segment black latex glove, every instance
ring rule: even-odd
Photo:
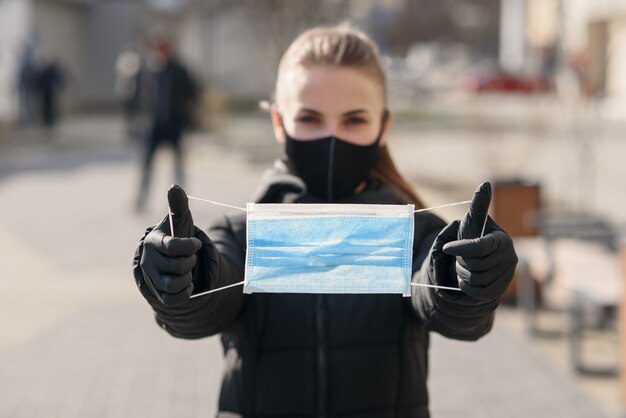
[[[490,183],[486,182],[479,186],[474,195],[467,213],[461,221],[455,221],[444,228],[434,242],[429,272],[438,284],[446,286],[458,286],[463,292],[474,299],[485,300],[492,300],[498,298],[504,293],[512,279],[518,259],[514,249],[512,241],[508,234],[497,225],[488,215],[488,210],[491,198],[491,188]],[[484,236],[480,236],[485,225]]]
[[[175,237],[171,236],[169,216],[166,215],[162,221],[145,237],[143,252],[140,265],[146,283],[154,295],[165,305],[172,306],[182,304],[189,299],[194,289],[193,276],[193,271],[197,261],[196,254],[202,247],[204,242],[211,242],[202,231],[194,227],[193,219],[188,206],[188,199],[183,189],[175,185],[168,190],[168,202],[172,215]]]

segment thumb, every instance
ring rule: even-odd
[[[171,212],[174,228],[174,236],[179,237],[194,237],[194,222],[188,204],[188,198],[184,190],[179,185],[173,185],[169,188],[167,196],[169,208]]]
[[[488,211],[492,194],[490,182],[483,182],[477,189],[475,192],[468,211],[462,220],[459,228],[458,239],[470,239],[480,237],[486,220],[488,215]]]

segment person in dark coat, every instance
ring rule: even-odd
[[[146,98],[148,109],[149,121],[144,143],[141,180],[135,208],[140,211],[145,208],[152,173],[154,156],[160,145],[165,144],[170,146],[174,153],[175,163],[175,181],[180,184],[184,184],[184,167],[182,141],[184,129],[189,125],[194,103],[197,97],[197,88],[189,72],[183,64],[179,61],[174,53],[173,46],[169,40],[160,37],[154,42],[151,68],[137,75],[139,86],[134,96],[139,100]]]
[[[233,287],[191,299],[192,295],[243,281],[246,255],[246,215],[240,212],[223,216],[206,233],[195,226],[183,189],[174,186],[168,193],[176,237],[172,237],[168,217],[155,227],[147,229],[132,260],[136,286],[155,312],[157,324],[177,338],[194,339],[220,334],[226,362],[217,417],[278,417],[425,418],[429,416],[427,387],[429,332],[436,332],[450,338],[473,341],[489,333],[500,298],[511,280],[517,259],[510,237],[487,216],[491,188],[487,182],[478,188],[464,219],[447,224],[429,211],[414,214],[412,283],[452,287],[457,290],[412,285],[411,297],[381,294],[332,294],[242,293],[241,288]],[[285,155],[264,176],[253,201],[261,203],[319,203],[412,204],[424,208],[420,199],[396,169],[384,140],[391,119],[385,103],[385,80],[376,47],[364,33],[344,26],[311,29],[297,38],[282,58],[277,77],[276,103],[271,108],[276,139],[285,145]]]
[[[37,78],[37,91],[39,98],[41,117],[42,122],[44,126],[49,129],[53,128],[56,124],[58,120],[58,96],[65,83],[65,75],[57,59],[51,59],[43,64],[40,69]]]

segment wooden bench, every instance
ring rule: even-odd
[[[570,360],[574,369],[583,374],[610,375],[616,375],[618,370],[617,365],[607,367],[591,366],[586,363],[583,358],[583,339],[588,331],[612,329],[616,332],[617,312],[620,303],[622,279],[620,270],[618,254],[599,244],[569,239],[558,241],[555,245],[555,250],[554,254],[558,268],[556,281],[564,287],[569,296],[567,312],[569,321],[567,329],[570,352]]]
[[[583,374],[606,375],[617,375],[617,365],[603,366],[588,364],[583,355],[583,338],[599,330],[616,330],[617,310],[622,296],[621,289],[622,277],[617,249],[617,231],[601,218],[584,215],[569,216],[553,218],[543,218],[539,224],[540,237],[515,241],[519,256],[517,296],[518,304],[523,311],[528,332],[536,337],[568,337],[570,361],[574,369]],[[553,329],[539,327],[537,314],[542,311],[559,311],[565,314],[566,322]],[[549,292],[562,295],[562,303],[551,305],[545,295]]]

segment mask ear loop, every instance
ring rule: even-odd
[[[456,291],[461,291],[461,289],[459,288],[444,286],[437,285],[433,285],[421,283],[410,283],[411,286],[424,287],[439,289],[449,290]]]
[[[247,209],[240,207],[227,204],[211,200],[205,199],[200,198],[188,195],[187,197],[190,199],[204,202],[216,205],[235,209],[247,212]]]
[[[471,203],[471,200],[468,200],[464,201],[448,204],[436,206],[420,209],[414,210],[414,212],[412,213],[417,213],[434,210],[435,209],[450,207],[465,204]]]
[[[201,296],[221,291],[230,288],[238,286],[245,284],[245,281],[241,281],[233,284],[228,285],[218,288],[207,291],[200,293],[191,295],[190,298],[191,299]]]
[[[170,228],[170,233],[171,237],[174,237],[175,235],[174,230],[173,217],[171,208],[170,208],[168,204],[168,213]]]
[[[239,210],[247,212],[247,209],[240,207],[227,204],[207,199],[198,198],[193,196],[187,195],[189,199],[200,201],[207,203]],[[246,282],[243,281],[228,285],[200,293],[191,295],[191,299],[205,295],[221,291],[230,288],[242,285]],[[415,210],[413,213],[417,213],[442,208],[460,205],[469,203],[472,201],[470,200],[437,206]],[[462,291],[458,288],[434,285],[419,283],[410,283],[411,286],[417,286],[434,288],[457,291]],[[170,209],[169,214],[171,231],[173,237],[173,224]]]

